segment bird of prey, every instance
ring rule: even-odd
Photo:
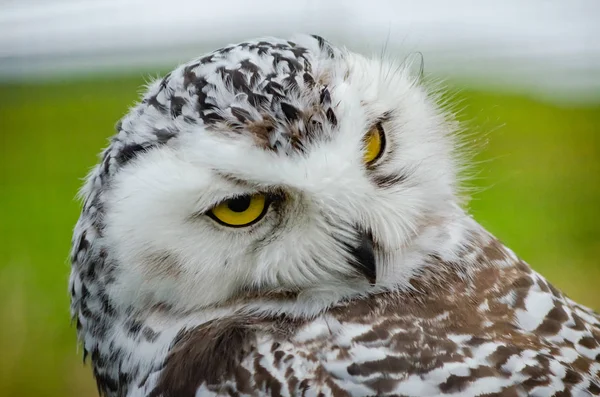
[[[584,396],[600,394],[600,315],[565,296],[476,222],[465,210],[459,176],[465,164],[457,121],[441,105],[440,96],[408,64],[366,57],[336,46],[319,36],[300,35],[291,39],[264,38],[227,46],[180,66],[148,87],[143,97],[116,126],[117,131],[82,187],[83,210],[74,231],[70,282],[71,308],[85,356],[90,358],[100,395],[136,397],[239,396]]]

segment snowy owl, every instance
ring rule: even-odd
[[[335,46],[319,36],[302,35],[289,40],[266,38],[228,46],[182,65],[149,86],[141,101],[117,124],[117,132],[82,187],[83,209],[74,231],[70,284],[71,308],[85,357],[89,357],[101,396],[362,396],[385,395],[432,396],[501,396],[600,395],[600,316],[566,297],[484,229],[463,210],[458,177],[462,168],[456,122],[440,107],[439,98],[407,67],[375,57],[371,59]]]

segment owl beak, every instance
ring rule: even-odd
[[[376,281],[376,265],[373,238],[371,232],[360,231],[358,245],[352,248],[351,253],[354,260],[353,264],[367,279],[370,283],[374,285]]]

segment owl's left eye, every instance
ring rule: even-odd
[[[269,204],[268,198],[263,194],[255,194],[253,195],[245,195],[239,196],[226,200],[210,210],[207,215],[222,225],[232,227],[242,227],[249,226],[257,222],[266,214]]]
[[[364,137],[363,142],[364,140],[363,159],[364,163],[368,165],[372,165],[380,158],[384,151],[385,147],[385,137],[383,128],[381,124],[382,123],[378,123],[371,128]]]

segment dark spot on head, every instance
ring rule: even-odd
[[[269,104],[269,101],[267,97],[263,95],[255,93],[250,92],[249,94],[248,92],[248,100],[251,105],[259,109],[265,107]]]
[[[105,175],[109,175],[110,173],[110,162],[111,158],[108,151],[106,151],[103,156],[102,161],[102,168]]]
[[[322,90],[320,94],[320,101],[321,105],[326,106],[330,106],[331,102],[331,97],[328,89],[326,85]]]
[[[79,238],[76,250],[79,251],[85,250],[86,252],[89,248],[89,242],[86,237],[87,233],[87,232],[85,229],[81,234]]]
[[[283,102],[281,104],[281,108],[283,113],[288,121],[291,122],[296,120],[300,118],[301,113],[300,112],[297,108],[290,104]]]
[[[146,151],[147,147],[141,144],[131,144],[125,146],[119,151],[115,157],[115,159],[119,165],[123,165],[129,162],[140,154]]]
[[[241,108],[237,107],[231,107],[230,109],[231,111],[233,116],[237,118],[237,120],[241,123],[246,123],[252,119],[252,118],[251,114],[247,111]]]
[[[287,49],[292,52],[297,59],[301,59],[306,60],[306,55],[307,51],[305,48],[301,47],[295,47],[294,45],[294,47]]]
[[[101,306],[102,310],[105,314],[109,316],[113,316],[116,315],[116,310],[112,303],[111,305],[110,299],[108,295],[104,293],[100,293]]]
[[[240,61],[240,65],[241,69],[246,70],[253,73],[257,73],[260,72],[260,71],[259,67],[248,59],[247,59]]]
[[[180,116],[182,112],[182,108],[185,103],[185,99],[179,96],[172,96],[171,99],[170,109],[172,118],[176,118]]]
[[[79,333],[82,329],[82,324],[81,320],[79,316],[77,316],[76,321],[76,328],[78,332]],[[84,358],[83,356],[84,363],[86,359],[88,354],[88,351],[84,349]]]
[[[337,119],[334,112],[332,108],[328,108],[326,112],[326,116],[328,120],[333,126],[337,126]]]
[[[292,73],[297,73],[302,71],[303,67],[296,59],[286,57],[282,59],[287,62]]]
[[[299,88],[298,83],[296,79],[297,75],[296,74],[292,72],[286,77],[282,80],[282,83],[288,91],[293,91],[298,89]]]
[[[325,39],[320,36],[316,35],[310,35],[318,41],[319,48],[324,51],[326,51],[329,57],[330,58],[334,58],[334,52],[332,47]]]
[[[142,333],[143,337],[149,342],[151,343],[155,341],[158,338],[159,334],[151,329],[151,328],[147,326],[143,328]]]
[[[212,63],[215,55],[213,54],[209,54],[209,55],[202,57],[199,61],[199,63],[204,65],[207,64]]]
[[[234,89],[240,91],[245,91],[249,89],[248,84],[247,78],[246,77],[243,73],[238,70],[235,70],[231,71],[227,70],[227,73],[230,77],[231,85],[232,83]]]
[[[154,130],[154,133],[157,139],[158,143],[163,144],[167,143],[168,141],[177,135],[177,133],[165,128],[160,128],[162,129],[158,129]]]
[[[315,86],[315,82],[313,78],[310,73],[305,72],[303,75],[303,80],[305,84],[306,84],[308,88],[311,88]]]
[[[167,85],[168,85],[171,74],[171,72],[170,72],[166,74],[161,81],[160,85],[160,89],[166,89]]]
[[[208,125],[212,125],[218,123],[216,122],[224,121],[224,119],[217,111],[213,110],[211,105],[211,110],[206,111],[203,113],[201,117],[205,124]]]
[[[128,333],[132,336],[137,336],[141,330],[142,328],[142,323],[134,319],[129,319],[125,324],[126,329]]]
[[[257,46],[256,50],[258,55],[261,56],[262,56],[268,53],[269,51],[269,47],[265,46],[261,46],[260,43]]]
[[[157,96],[158,94],[150,96],[147,100],[147,104],[155,108],[162,113],[166,113],[167,109],[165,105],[164,105],[158,101]]]
[[[94,374],[96,381],[97,387],[100,395],[104,396],[105,395],[113,395],[117,392],[119,388],[118,381],[107,374],[101,373],[94,368]],[[120,391],[126,395],[126,384]]]
[[[285,98],[285,91],[284,87],[280,84],[274,81],[268,81],[264,88],[265,92],[272,95],[275,99],[280,100],[284,98]]]
[[[220,49],[215,52],[217,52],[221,54],[226,54],[232,51],[235,47],[235,45],[231,45]]]

